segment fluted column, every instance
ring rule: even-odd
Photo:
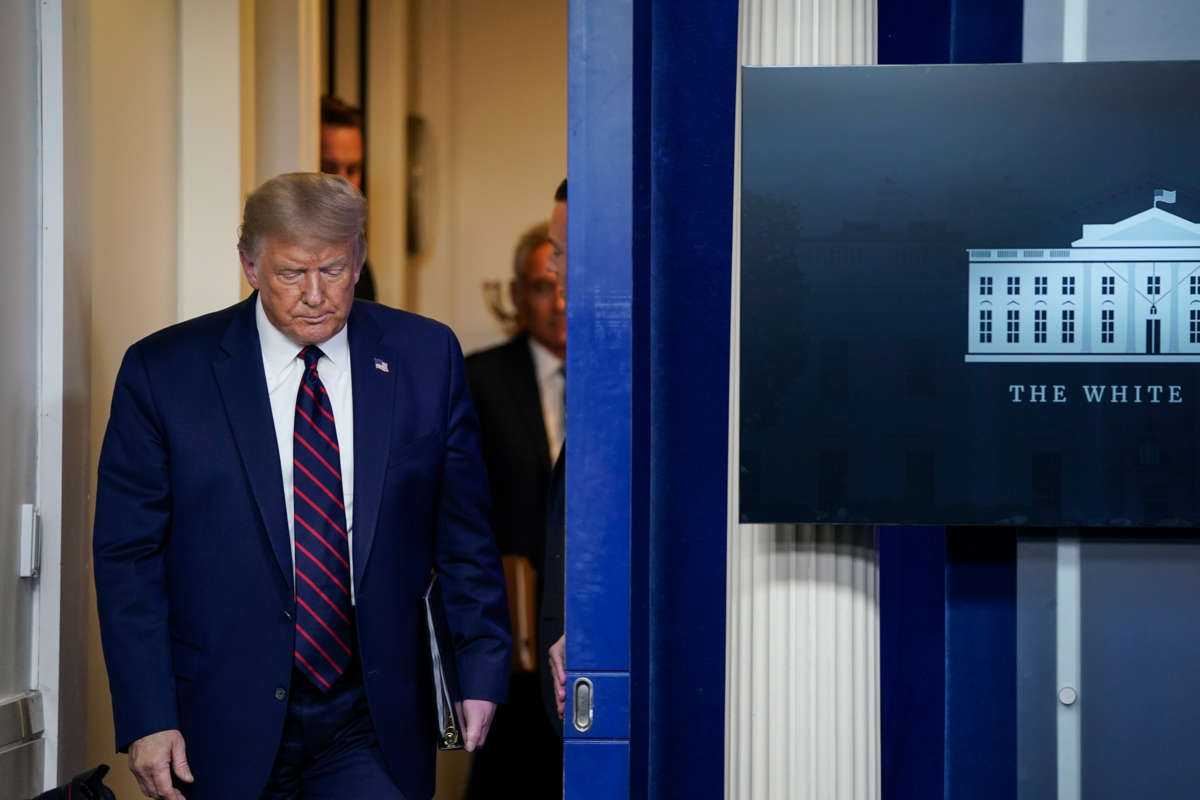
[[[880,797],[879,708],[878,553],[875,528],[858,526],[748,525],[738,523],[740,264],[740,78],[736,161],[731,336],[729,525],[727,598],[726,799],[787,798],[791,800],[876,800]],[[740,0],[740,64],[749,65],[871,64],[876,60],[876,0]]]

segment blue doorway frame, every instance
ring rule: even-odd
[[[730,288],[738,4],[730,0],[699,0],[685,5],[658,0],[571,0],[569,9],[568,144],[569,207],[568,434],[572,449],[567,476],[567,685],[585,677],[595,684],[594,726],[584,734],[567,725],[564,765],[567,798],[720,797],[724,786],[725,579]]]

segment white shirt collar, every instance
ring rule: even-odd
[[[256,300],[256,322],[265,369],[269,378],[275,378],[291,366],[303,348],[290,340],[269,321],[263,307],[261,294]],[[347,326],[343,326],[334,336],[318,345],[326,358],[335,370],[342,370],[349,366],[349,354]]]
[[[558,372],[563,365],[563,360],[559,358],[547,348],[530,335],[528,341],[533,358],[537,380],[541,383]]]

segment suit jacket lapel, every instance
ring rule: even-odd
[[[538,449],[539,457],[547,473],[551,470],[548,440],[536,372],[536,365],[531,351],[527,332],[513,341],[512,358],[512,370],[517,379],[505,382],[511,394],[512,407],[519,419],[525,434],[521,439]]]
[[[294,594],[293,562],[282,487],[279,453],[263,367],[262,354],[254,315],[257,292],[238,307],[221,343],[225,356],[214,361],[213,368],[233,434],[273,551],[289,591]]]
[[[393,351],[383,345],[381,329],[356,305],[348,322],[354,416],[354,484],[353,563],[355,588],[359,589],[375,536],[391,437],[391,427],[396,379],[400,364]]]

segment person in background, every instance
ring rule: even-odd
[[[542,614],[539,629],[539,652],[547,654],[543,665],[543,697],[552,723],[560,733],[565,706],[566,688],[565,655],[565,498],[566,446],[564,437],[564,444],[551,476],[546,531],[546,550],[543,580]],[[557,275],[560,289],[565,298],[567,275],[567,179],[556,188],[549,228],[551,247],[550,265]]]
[[[364,122],[361,110],[333,96],[327,95],[321,98],[320,172],[341,176],[357,189],[363,192],[364,158]],[[355,298],[373,301],[377,299],[375,282],[369,263],[364,263],[359,281],[355,287]]]
[[[561,448],[564,426],[565,358],[566,338],[565,302],[550,263],[552,247],[545,222],[526,230],[515,246],[510,291],[519,331],[506,343],[467,357],[467,374],[481,427],[482,449],[492,489],[491,521],[502,556],[524,558],[533,570],[540,570],[544,560],[547,494],[551,468]],[[536,638],[530,637],[532,670],[516,664],[509,681],[509,702],[498,709],[488,744],[475,757],[467,796],[472,800],[512,797],[561,798],[562,742],[544,722],[541,706]],[[522,589],[509,583],[510,596]],[[536,600],[531,618],[537,620]]]
[[[436,735],[431,659],[422,595],[435,568],[455,649],[466,749],[483,745],[496,704],[506,697],[511,645],[501,563],[487,520],[488,488],[461,352],[453,334],[442,324],[352,297],[365,254],[363,194],[339,177],[295,172],[268,180],[247,198],[238,248],[244,274],[255,293],[236,305],[164,329],[130,346],[120,368],[99,461],[93,551],[100,628],[113,703],[116,740],[146,796],[165,800],[298,797],[428,799],[434,794]]]

